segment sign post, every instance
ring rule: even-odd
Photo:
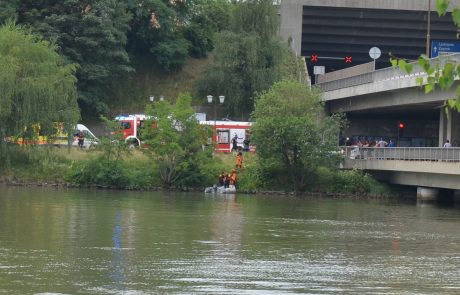
[[[376,59],[380,58],[381,54],[381,50],[377,47],[372,47],[369,52],[369,56],[373,59],[374,63],[374,72],[376,68]]]

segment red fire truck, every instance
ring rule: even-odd
[[[216,143],[216,152],[231,152],[232,148],[232,139],[236,137],[237,143],[239,149],[244,149],[244,140],[250,138],[249,130],[252,124],[251,122],[225,121],[199,121],[200,125],[207,125],[212,127],[213,131],[213,135],[211,139],[211,143]],[[132,146],[141,146],[140,130],[144,125],[145,120],[149,120],[148,116],[141,114],[135,114],[133,115],[121,115],[116,117],[115,120],[119,121],[122,128],[124,139]],[[251,151],[255,150],[254,146],[248,146]]]
[[[143,114],[135,114],[133,115],[121,115],[116,117],[115,120],[119,121],[120,123],[125,141],[130,144],[130,147],[141,146],[140,134],[140,130],[144,125],[144,123],[149,117]]]

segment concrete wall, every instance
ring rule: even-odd
[[[406,10],[424,11],[428,10],[428,2],[425,0],[363,0],[282,0],[280,8],[280,36],[286,40],[291,40],[291,47],[299,56],[301,52],[302,26],[302,22],[303,6],[307,5],[314,6],[344,7],[355,8],[383,9]],[[451,7],[460,6],[460,0],[451,0]],[[432,10],[435,10],[435,0],[431,0],[431,6]]]
[[[355,160],[345,159],[343,167],[349,169],[362,169],[374,171],[374,170],[379,172],[379,178],[394,184],[408,185],[452,189],[460,190],[460,163],[456,162],[417,161],[382,160]]]

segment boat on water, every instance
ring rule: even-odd
[[[205,190],[205,193],[224,194],[235,194],[236,192],[236,187],[233,185],[229,185],[229,187],[219,186],[215,185],[211,187],[207,187]]]

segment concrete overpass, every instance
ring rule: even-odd
[[[427,199],[433,199],[437,197],[440,189],[447,189],[452,191],[460,191],[460,148],[391,148],[343,147],[344,153],[344,157],[341,168],[346,169],[354,169],[365,170],[372,173],[376,178],[382,180],[395,184],[415,186],[418,187],[418,196]]]
[[[455,97],[455,86],[448,91],[436,90],[427,94],[417,81],[421,79],[426,83],[427,73],[414,61],[412,73],[401,72],[398,68],[389,68],[366,71],[365,65],[344,69],[336,72],[332,72],[318,78],[317,86],[324,92],[323,99],[329,113],[346,113],[351,121],[350,127],[344,135],[349,137],[356,136],[373,136],[396,140],[399,135],[398,122],[404,122],[405,128],[403,136],[398,139],[398,146],[423,146],[440,147],[448,139],[456,146],[460,146],[460,115],[446,106],[446,101]],[[432,63],[437,63],[441,66],[447,61],[458,64],[460,60],[460,53],[448,56],[432,59]]]
[[[447,91],[436,90],[426,95],[420,81],[426,82],[428,75],[415,62],[412,73],[401,72],[398,67],[366,71],[371,68],[368,64],[329,73],[319,78],[317,86],[324,92],[323,100],[329,113],[345,113],[350,121],[350,127],[344,131],[344,136],[352,138],[351,147],[345,147],[345,156],[341,168],[350,169],[359,169],[369,171],[378,178],[396,184],[418,186],[420,196],[435,198],[439,189],[460,190],[460,147],[442,148],[443,143],[448,139],[457,147],[460,140],[460,115],[446,106],[446,100],[455,98],[455,87]],[[384,139],[396,141],[400,147],[392,148],[379,148],[362,146],[362,141],[367,139],[366,134],[371,134],[374,140],[377,134]],[[441,67],[445,62],[460,63],[460,53],[430,60],[434,64],[438,63]],[[400,135],[397,124],[402,120],[412,128],[404,134]],[[419,140],[430,136],[438,142],[427,148],[427,141]]]
[[[351,157],[351,149],[348,148],[342,167],[349,169],[354,168],[370,171],[378,177],[393,183],[433,188],[460,190],[460,161],[444,159],[440,147],[447,138],[456,146],[460,146],[460,116],[445,107],[446,101],[455,96],[454,90],[444,92],[437,90],[427,95],[417,82],[417,78],[427,78],[426,74],[416,64],[412,73],[408,74],[389,67],[389,52],[398,57],[414,60],[427,49],[427,36],[431,32],[431,40],[457,40],[457,29],[453,24],[450,16],[438,17],[435,11],[435,0],[282,0],[280,4],[280,34],[299,56],[308,56],[313,53],[334,58],[321,60],[322,64],[307,63],[310,74],[312,65],[325,65],[327,74],[313,79],[323,91],[323,97],[327,110],[332,113],[341,112],[346,114],[351,126],[342,135],[353,140],[383,138],[387,140],[392,139],[398,142],[398,147],[382,155],[372,149],[359,148],[362,157]],[[369,49],[377,45],[382,51],[382,56],[374,65],[368,55]],[[353,56],[353,67],[347,68],[338,57],[348,54]],[[433,156],[421,158],[413,156],[424,151],[429,148]],[[460,0],[451,0],[452,7],[460,7]],[[460,56],[450,56],[456,63],[460,63]],[[405,127],[402,131],[398,127],[398,122],[404,122]],[[457,148],[448,150],[457,153]],[[430,23],[431,31],[426,30]],[[420,188],[425,192],[431,190]]]

